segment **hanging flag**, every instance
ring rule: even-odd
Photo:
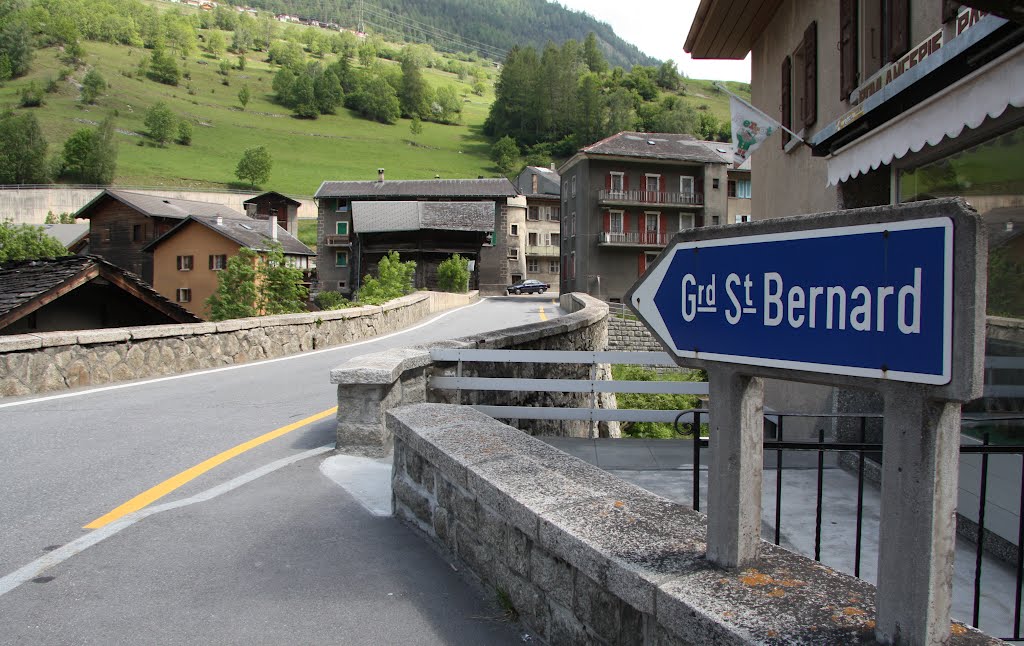
[[[721,86],[717,86],[730,95],[731,128],[734,153],[734,164],[737,168],[748,159],[751,153],[775,132],[780,129],[785,130],[798,140],[803,142],[801,138],[778,122]]]

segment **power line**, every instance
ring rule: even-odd
[[[365,4],[360,0],[360,21],[364,20],[364,12],[392,22],[411,31],[414,36],[417,29],[424,37],[429,36],[436,40],[456,45],[463,49],[476,50],[497,60],[504,60],[507,51],[442,29],[434,25],[413,19],[401,16],[389,10]],[[388,29],[383,25],[374,25],[379,28]],[[396,32],[404,34],[401,30],[395,29]]]

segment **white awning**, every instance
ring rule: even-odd
[[[937,145],[946,137],[957,138],[965,127],[976,128],[988,117],[995,118],[1000,116],[1008,106],[1024,107],[1024,46],[1020,46],[981,68],[839,150],[828,158],[828,184],[835,185],[903,157],[910,151],[918,152],[926,145]]]

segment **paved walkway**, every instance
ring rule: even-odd
[[[693,503],[693,467],[692,442],[684,440],[540,438],[562,450],[661,496],[688,505]],[[852,575],[854,571],[856,524],[857,477],[837,466],[834,456],[826,455],[823,473],[821,560],[827,565]],[[813,558],[815,537],[817,484],[817,453],[788,451],[784,457],[780,545]],[[982,597],[979,627],[993,636],[1004,637],[1012,635],[1015,571],[998,560],[986,557],[982,567]],[[959,538],[956,552],[953,616],[970,624],[973,611],[975,560],[975,546]],[[876,579],[880,496],[878,486],[865,483],[862,540],[861,577],[873,583]],[[762,508],[762,536],[770,541],[774,538],[776,477],[775,453],[770,451],[765,457]],[[706,511],[707,491],[707,468],[712,452],[705,448],[700,452],[701,466],[699,481],[701,511]]]

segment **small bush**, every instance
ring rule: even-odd
[[[441,291],[457,293],[465,293],[468,289],[469,274],[468,265],[468,260],[463,258],[459,254],[455,254],[438,265],[438,284]]]
[[[44,103],[44,91],[36,85],[35,81],[32,81],[29,86],[23,89],[20,96],[20,103],[21,107],[41,107]]]
[[[700,398],[694,395],[620,393],[616,397],[618,409],[674,410],[679,411],[700,407]],[[624,365],[612,365],[612,373],[614,380],[629,381],[690,381],[694,382],[707,381],[707,374],[703,371],[671,372],[659,375],[656,371],[638,366]],[[672,423],[640,422],[622,423],[622,434],[631,437],[664,439],[692,437],[692,424],[681,425],[681,433],[677,435]]]
[[[188,120],[181,120],[178,125],[178,135],[177,142],[181,145],[188,146],[192,144],[193,130],[193,126]]]
[[[408,294],[414,290],[413,281],[416,265],[414,261],[401,262],[398,252],[391,252],[378,262],[378,277],[366,276],[362,286],[357,295],[357,301],[362,304],[379,305]]]
[[[351,306],[350,301],[337,292],[331,291],[321,291],[314,298],[315,304],[322,310],[332,310],[343,309]]]

